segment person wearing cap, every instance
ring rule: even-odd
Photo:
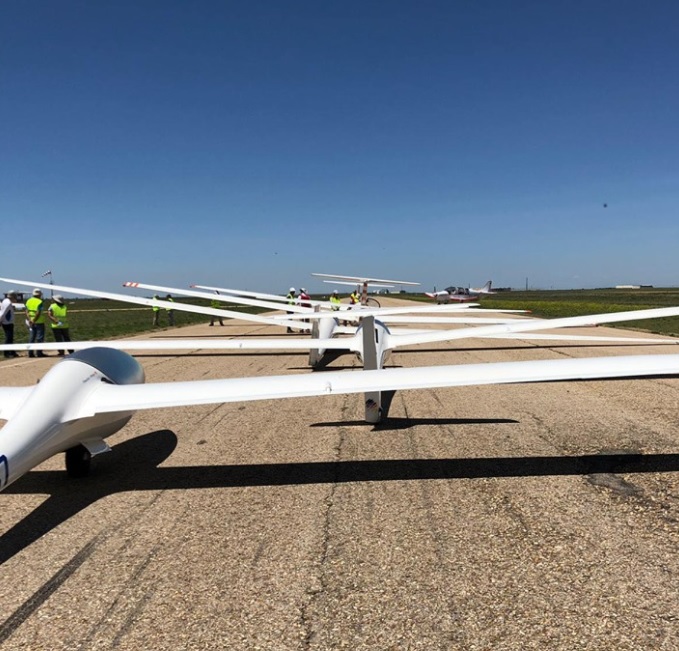
[[[294,287],[290,287],[289,291],[286,297],[287,301],[289,305],[296,305],[296,291]],[[293,331],[289,326],[287,329],[287,333],[292,333]],[[287,312],[288,315],[293,314],[292,312]]]
[[[56,342],[70,342],[69,326],[67,318],[67,307],[62,296],[57,294],[53,296],[53,301],[46,312],[51,323],[50,323],[53,335]],[[58,350],[58,356],[64,356],[64,350]],[[69,353],[75,352],[72,350],[68,350]]]
[[[32,295],[25,303],[26,309],[26,323],[29,329],[29,343],[43,343],[45,335],[45,322],[44,303],[42,297],[42,291],[37,288],[33,290]],[[47,357],[43,351],[29,351],[29,357]]]
[[[331,309],[334,311],[340,311],[341,300],[338,293],[338,290],[333,290],[333,291],[330,297]]]
[[[14,344],[14,303],[16,303],[17,297],[15,290],[10,290],[5,294],[5,298],[0,303],[0,320],[4,333],[4,345]],[[11,358],[18,357],[17,351],[4,351],[4,358]]]

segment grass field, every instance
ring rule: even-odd
[[[635,290],[624,289],[519,291],[503,292],[480,299],[480,306],[490,308],[529,309],[535,317],[552,318],[663,307],[679,306],[679,288],[650,288]],[[167,314],[165,310],[160,310],[160,328],[152,326],[153,314],[151,308],[134,306],[126,303],[99,299],[73,299],[68,301],[70,331],[72,340],[102,340],[160,330],[167,327]],[[626,322],[619,327],[666,335],[679,336],[679,317]],[[209,317],[175,310],[175,326],[209,322]],[[18,344],[27,341],[28,333],[24,325],[24,313],[16,312],[15,340]],[[399,294],[399,298],[430,303],[431,299],[422,294]],[[175,299],[176,302],[183,302],[208,307],[208,301],[199,299]],[[249,308],[229,308],[240,312],[263,313],[263,309]],[[47,341],[53,341],[49,331],[46,336]]]

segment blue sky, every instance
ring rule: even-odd
[[[679,4],[673,1],[416,0],[319,0],[177,1],[5,0],[0,6],[0,214],[3,242],[0,275],[33,280],[50,268],[56,283],[116,291],[125,279],[179,287],[197,283],[273,291],[304,285],[313,291],[328,287],[310,277],[311,271],[420,281],[425,289],[455,284],[478,286],[491,277],[497,286],[593,287],[624,283],[678,285],[679,206]]]

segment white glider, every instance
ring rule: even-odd
[[[295,314],[294,319],[305,319],[316,313],[330,318],[337,317],[337,311],[342,312],[342,319],[358,319],[366,315],[373,315],[378,316],[417,313],[445,314],[467,312],[471,314],[478,311],[465,309],[473,305],[435,305],[431,304],[423,305],[402,306],[387,308],[366,308],[362,306],[351,306],[343,303],[340,310],[334,310],[331,301],[312,301],[313,304],[326,309],[326,312],[316,312],[312,309],[296,304],[282,306],[275,301],[268,299],[247,297],[228,294],[218,294],[129,281],[122,284],[126,287],[143,289],[176,295],[182,295],[211,300],[215,300],[230,303],[236,303],[273,310],[284,310]],[[524,310],[484,310],[488,312],[527,312]],[[291,318],[291,315],[279,315],[271,318],[284,319]],[[353,313],[345,315],[344,311]]]
[[[34,467],[57,453],[66,452],[66,469],[72,477],[88,474],[91,456],[110,450],[105,439],[122,428],[137,410],[192,405],[356,393],[365,393],[366,420],[376,423],[382,415],[380,405],[372,398],[385,391],[476,385],[653,376],[676,376],[679,372],[679,355],[668,355],[516,362],[313,374],[146,384],[143,368],[134,358],[124,352],[106,348],[90,348],[67,357],[49,370],[38,384],[25,387],[0,387],[0,418],[8,421],[0,431],[0,491],[4,489]]]
[[[382,368],[392,350],[400,347],[470,338],[514,338],[516,334],[580,326],[590,326],[599,324],[679,316],[679,306],[551,319],[534,319],[452,330],[437,330],[395,334],[382,322],[371,316],[365,316],[354,334],[340,339],[331,336],[336,321],[324,319],[319,322],[330,335],[318,330],[318,322],[314,322],[313,338],[302,340],[288,338],[280,340],[230,340],[207,342],[196,342],[192,345],[176,342],[170,345],[167,341],[118,343],[108,342],[95,342],[105,346],[123,347],[127,350],[174,349],[226,349],[261,350],[271,349],[310,350],[309,365],[318,366],[327,350],[347,350],[358,354],[367,369]],[[614,341],[633,342],[632,337],[608,338],[553,334],[549,336],[541,335],[536,339],[596,341]],[[49,350],[69,348],[75,350],[77,346],[44,344],[17,344],[0,346],[0,350]],[[664,339],[636,338],[635,343],[679,343],[679,339]],[[80,291],[73,288],[67,289],[76,293]],[[147,349],[143,347],[144,343],[150,344]]]
[[[349,284],[380,284],[383,286],[389,287],[397,285],[418,286],[421,284],[417,282],[386,279],[380,279],[368,276],[351,276],[320,273],[312,273],[311,275],[328,279],[335,281],[349,281]]]
[[[356,285],[361,287],[361,304],[366,305],[369,300],[377,302],[374,299],[368,299],[368,286],[390,288],[396,285],[418,286],[421,283],[416,282],[375,278],[363,276],[350,276],[319,273],[312,273],[311,275],[328,279],[323,281],[336,284],[351,285]]]
[[[252,298],[287,303],[288,300],[286,296],[279,295],[260,292],[256,292],[245,290],[232,289],[212,286],[206,286],[198,284],[192,284],[191,288],[203,289],[239,297],[250,297]],[[318,301],[310,300],[311,304],[314,305]]]
[[[144,289],[177,295],[181,295],[229,303],[241,303],[248,306],[259,307],[271,310],[280,310],[284,309],[288,312],[303,315],[314,312],[308,308],[297,304],[287,304],[284,306],[276,302],[271,300],[226,294],[211,293],[189,289],[177,288],[128,281],[123,283],[124,287]]]

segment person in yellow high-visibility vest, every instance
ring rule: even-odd
[[[33,289],[32,296],[25,302],[26,314],[26,323],[29,329],[29,343],[43,343],[45,334],[45,315],[43,310],[44,306],[41,289]],[[46,357],[44,351],[29,351],[29,357]]]
[[[49,318],[53,336],[56,342],[70,342],[69,325],[67,315],[67,307],[61,295],[54,295],[53,300],[47,311],[48,318]],[[58,350],[58,356],[64,356],[64,350]],[[72,350],[68,350],[69,353],[75,352]]]
[[[211,299],[210,304],[211,309],[221,309],[223,306],[221,302],[216,299]],[[214,326],[215,319],[219,319],[219,325],[222,326],[224,325],[222,316],[211,315],[210,319],[210,326]]]
[[[167,313],[168,321],[168,325],[170,326],[174,326],[174,310],[171,308],[165,308]],[[170,302],[174,302],[173,298],[172,298],[171,294],[167,294],[165,298],[166,301]]]
[[[338,290],[334,290],[330,297],[331,308],[334,312],[340,310],[341,300],[339,296]]]
[[[160,307],[156,305],[154,305],[153,307],[152,305],[153,317],[153,321],[152,325],[155,326],[159,326],[159,319]],[[159,300],[159,296],[158,295],[154,295],[153,299]]]
[[[294,287],[290,287],[289,291],[286,297],[287,301],[287,304],[291,305],[295,305],[297,302],[296,291]],[[291,333],[294,331],[289,327],[287,327],[286,333]],[[286,313],[290,315],[294,313],[289,311]]]

